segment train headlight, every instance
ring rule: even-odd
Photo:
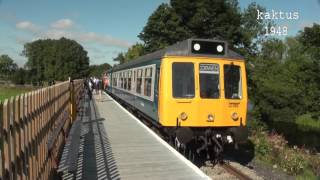
[[[235,112],[233,112],[231,116],[232,119],[236,121],[237,120],[239,119],[239,115]]]
[[[195,43],[193,47],[195,51],[199,51],[200,49],[200,44],[196,43]]]
[[[222,45],[218,45],[217,47],[217,51],[220,52],[224,51],[223,50],[223,46]]]
[[[214,120],[214,115],[210,114],[208,116],[208,120],[206,121],[210,122],[213,122]]]
[[[182,120],[186,120],[188,117],[188,115],[184,112],[183,111],[180,115],[180,119]]]

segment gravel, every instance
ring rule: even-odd
[[[199,168],[211,178],[214,180],[222,179],[225,180],[234,180],[238,179],[236,177],[232,175],[220,166],[218,165],[214,165],[209,162],[206,162],[206,164]],[[252,179],[255,180],[263,180],[263,178],[258,175],[255,171],[251,169],[236,162],[231,162],[230,160],[230,165],[248,176]]]
[[[230,165],[250,177],[251,179],[256,180],[261,180],[265,179],[270,180],[294,180],[295,178],[286,174],[280,170],[276,168],[271,167],[260,162],[254,161],[250,162],[249,164],[245,166],[237,162],[231,161],[229,161]],[[218,165],[213,165],[209,162],[207,162],[202,166],[201,165],[200,169],[211,178],[214,180],[222,179],[225,180],[236,180],[237,178],[230,174],[224,169],[220,166]]]

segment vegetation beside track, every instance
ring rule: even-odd
[[[19,94],[34,90],[36,88],[30,87],[1,87],[0,85],[0,101],[4,101],[4,100],[13,96],[19,95]]]
[[[269,132],[267,129],[265,124],[256,120],[250,121],[251,134],[249,140],[254,144],[255,160],[260,161],[275,168],[279,169],[284,172],[291,175],[296,176],[297,179],[317,179],[317,176],[320,177],[320,155],[307,149],[303,147],[293,146],[289,146],[287,140],[281,135],[274,132]]]

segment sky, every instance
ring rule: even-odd
[[[25,43],[47,38],[56,39],[63,37],[74,39],[82,45],[88,53],[90,60],[90,64],[98,64],[105,63],[114,64],[113,59],[120,52],[124,52],[133,44],[140,41],[137,36],[142,30],[153,11],[162,3],[168,3],[168,0],[85,0],[0,0],[0,54],[8,54],[19,66],[23,66],[27,59],[21,54]],[[240,0],[239,2],[241,9],[246,8],[250,2],[255,2],[267,8],[267,12],[271,10],[289,12],[299,12],[299,20],[275,20],[278,26],[288,26],[288,35],[294,35],[305,26],[311,26],[313,22],[320,23],[320,0],[309,0],[305,1],[297,0],[270,0],[266,1],[260,0]]]

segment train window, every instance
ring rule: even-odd
[[[136,70],[133,70],[133,77],[132,82],[133,80],[132,86],[132,90],[135,90],[136,84]]]
[[[217,64],[200,64],[199,67],[200,88],[200,97],[210,99],[219,98],[220,94],[219,91],[219,65]]]
[[[124,72],[124,87],[122,88],[127,89],[127,73],[129,72]]]
[[[136,93],[142,94],[141,93],[142,79],[142,69],[139,69],[137,75],[137,80]]]
[[[117,87],[115,86],[117,86],[116,77],[116,73],[114,73],[113,76],[113,83],[112,81],[113,86]]]
[[[120,87],[120,73],[117,73],[117,87]]]
[[[131,82],[132,72],[131,69],[128,73],[128,89],[130,92],[131,88]]]
[[[121,80],[120,77],[120,73],[118,73],[117,76],[117,82],[119,89],[121,85],[121,81],[120,83]]]
[[[120,85],[119,83],[121,89],[123,86],[122,79],[123,81],[122,76],[122,72],[119,73],[119,77],[120,83],[119,81]]]
[[[152,79],[152,68],[148,68],[146,69],[145,70],[144,86],[144,95],[150,97],[151,95],[151,87],[152,81],[151,83]]]
[[[116,73],[115,76],[115,85],[117,88],[119,84],[118,81],[118,73]]]
[[[242,95],[242,93],[241,88],[242,90],[241,83],[241,75],[240,66],[238,66],[231,64],[233,65],[224,65],[224,74],[225,98],[230,99],[240,99]]]
[[[195,64],[186,62],[184,63],[176,62],[172,64],[172,87],[173,97],[178,98],[193,98],[195,95],[195,86],[194,69],[194,65]]]

